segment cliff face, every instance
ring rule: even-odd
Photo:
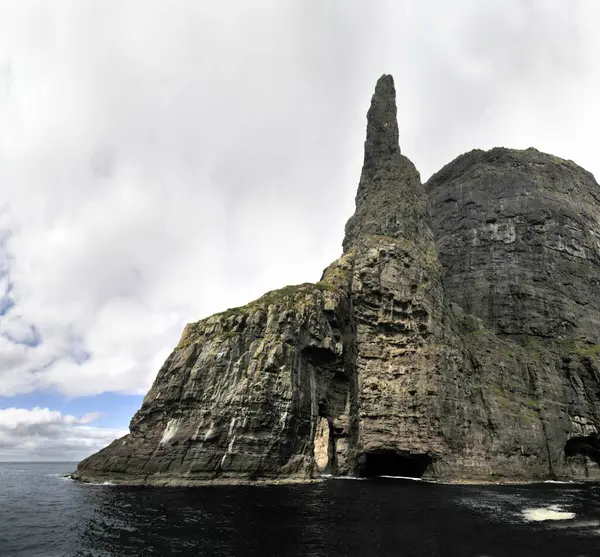
[[[368,476],[381,474],[481,480],[563,477],[600,477],[596,462],[600,460],[600,348],[599,341],[600,188],[589,173],[569,162],[536,152],[499,149],[467,153],[445,167],[423,186],[414,165],[400,152],[392,76],[383,76],[378,82],[368,115],[365,157],[353,214],[346,227],[343,256],[326,269],[319,283],[282,288],[240,308],[232,309],[187,326],[177,347],[166,361],[130,425],[130,434],[81,462],[72,477],[85,481],[110,481],[133,484],[194,484],[208,480],[307,479],[322,472]]]
[[[440,259],[445,269],[445,282],[448,293],[464,310],[481,317],[486,325],[498,333],[513,336],[579,340],[595,344],[600,342],[600,189],[591,174],[571,162],[530,149],[519,151],[497,148],[487,152],[473,151],[461,156],[432,177],[427,184]]]
[[[463,345],[455,330],[453,316],[448,310],[431,224],[429,204],[418,173],[413,164],[401,154],[398,142],[394,85],[390,76],[385,76],[378,82],[369,112],[364,162],[356,200],[356,211],[347,224],[343,250],[352,260],[352,272],[348,288],[356,331],[355,370],[358,384],[357,407],[357,436],[354,466],[350,471],[362,475],[388,474],[395,475],[421,475],[426,472],[439,474],[448,458],[464,449],[469,414],[476,420],[480,412],[473,403],[472,367]]]
[[[531,149],[521,151],[498,148],[486,152],[476,150],[461,156],[433,176],[425,186],[432,206],[432,219],[447,295],[479,323],[476,330],[464,334],[477,366],[485,370],[492,383],[483,392],[490,405],[490,428],[494,470],[502,461],[513,462],[515,453],[526,466],[519,474],[576,477],[598,477],[600,387],[600,187],[592,175],[572,162]],[[520,415],[523,423],[513,422]]]
[[[252,303],[187,326],[178,345],[160,370],[154,383],[131,422],[130,433],[81,463],[76,474],[136,483],[175,483],[179,480],[203,480],[219,474],[224,478],[250,477],[309,476],[314,467],[313,444],[317,429],[317,416],[335,415],[343,417],[337,427],[345,427],[344,419],[353,377],[351,368],[353,344],[347,296],[324,284],[314,285],[306,284],[269,293]]]

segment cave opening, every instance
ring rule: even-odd
[[[374,449],[376,450],[367,451],[362,454],[359,459],[359,477],[389,476],[419,478],[423,475],[432,462],[431,456],[427,453],[417,454],[387,449]]]
[[[594,434],[583,437],[573,437],[566,442],[565,449],[565,456],[567,457],[584,456],[589,458],[596,463],[600,465],[600,436]]]

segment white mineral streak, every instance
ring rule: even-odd
[[[169,442],[175,435],[177,431],[180,420],[174,419],[169,420],[165,429],[162,437],[159,444],[165,444]]]
[[[206,441],[213,435],[214,431],[214,425],[212,422],[211,425],[209,429],[206,433],[204,437],[203,441]]]
[[[232,453],[233,445],[236,437],[234,434],[231,439],[228,445],[227,452],[227,454],[231,454]]]
[[[288,410],[286,410],[282,413],[280,421],[280,427],[282,430],[285,429],[286,422],[288,415]]]

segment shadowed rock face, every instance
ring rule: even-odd
[[[592,175],[572,162],[530,149],[519,151],[497,148],[487,152],[473,151],[461,156],[432,177],[426,185],[432,205],[432,217],[440,259],[445,271],[445,282],[448,293],[464,310],[481,318],[486,325],[498,333],[520,337],[532,336],[553,339],[571,338],[596,344],[600,342],[600,190]]]
[[[381,76],[368,112],[364,162],[356,200],[356,212],[347,223],[343,255],[328,267],[318,283],[282,288],[246,305],[188,325],[130,424],[130,434],[81,462],[72,477],[85,481],[110,481],[129,484],[192,485],[209,480],[234,481],[313,478],[322,472],[337,474],[423,476],[451,479],[540,479],[552,477],[600,477],[597,455],[600,400],[598,263],[600,259],[600,189],[591,175],[572,163],[539,152],[498,149],[471,152],[450,163],[423,186],[415,166],[400,153],[393,78]]]

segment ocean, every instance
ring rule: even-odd
[[[85,485],[63,477],[74,469],[75,463],[0,463],[0,557],[87,557],[212,556],[395,557],[453,556],[468,557],[583,557],[600,556],[600,484],[548,483],[517,486],[484,486],[448,485],[393,478],[378,478],[366,480],[328,479],[320,483],[267,486],[238,486],[187,488],[129,488],[106,485]]]

